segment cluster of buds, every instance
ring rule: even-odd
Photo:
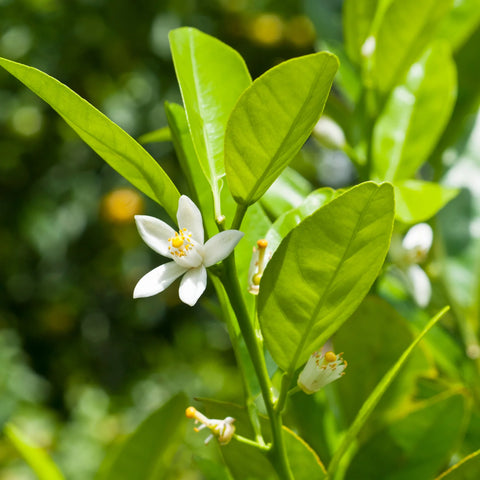
[[[225,445],[229,443],[233,436],[235,431],[235,427],[232,423],[236,420],[230,416],[222,420],[216,419],[210,419],[197,410],[192,406],[187,408],[185,413],[187,418],[195,419],[195,424],[200,423],[202,425],[194,430],[197,432],[207,427],[212,433],[206,438],[205,443],[206,445],[215,435],[218,439],[220,445]]]
[[[307,394],[312,394],[318,391],[326,385],[336,380],[344,375],[344,371],[347,366],[347,362],[342,357],[343,353],[337,354],[331,351],[324,353],[317,351],[311,355],[303,370],[300,374],[297,381],[298,386]]]
[[[264,239],[257,240],[257,247],[254,247],[248,275],[249,283],[248,292],[254,295],[258,295],[259,291],[259,286],[265,267],[268,262],[269,258],[267,251],[268,242]]]

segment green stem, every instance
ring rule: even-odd
[[[236,434],[232,437],[236,440],[241,443],[243,443],[268,453],[271,447],[264,444],[259,443],[242,436]]]
[[[248,206],[241,204],[237,204],[235,215],[230,228],[238,230],[240,227],[248,207]]]
[[[254,328],[248,313],[237,277],[234,254],[232,254],[224,260],[226,274],[224,278],[224,285],[230,300],[231,305],[236,314],[237,320],[254,367],[260,386],[267,413],[269,417],[273,440],[272,447],[268,452],[269,456],[279,475],[282,480],[294,480],[289,467],[284,440],[282,432],[282,421],[280,413],[275,411],[274,402],[271,385],[263,353],[258,343]],[[244,214],[238,207],[232,227],[240,224]]]

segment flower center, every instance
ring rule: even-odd
[[[194,247],[191,237],[192,234],[185,228],[178,231],[180,232],[175,232],[175,236],[168,239],[169,245],[168,249],[171,254],[177,257],[181,257],[186,256],[189,251]]]

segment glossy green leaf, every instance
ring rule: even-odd
[[[169,127],[164,127],[142,135],[138,138],[138,142],[142,144],[152,143],[159,142],[166,142],[171,141],[171,135]]]
[[[235,50],[218,40],[193,28],[185,27],[171,31],[169,36],[173,59],[186,111],[192,139],[203,171],[211,186],[215,199],[219,202],[220,192],[220,182],[225,174],[224,161],[224,137],[227,121],[234,106],[242,92],[251,84],[251,79],[243,59]]]
[[[351,424],[336,451],[328,468],[329,473],[334,474],[338,467],[344,454],[352,444],[388,388],[396,377],[407,360],[415,347],[426,334],[438,321],[448,311],[449,307],[445,307],[436,315],[431,320],[413,341],[406,349],[394,365],[389,369],[363,404],[360,410]]]
[[[453,0],[391,0],[378,24],[377,31],[373,33],[375,40],[375,49],[372,54],[371,64],[372,66],[371,79],[375,87],[382,93],[386,93],[401,80],[410,65],[418,59],[432,38],[438,25],[451,8]]]
[[[388,250],[392,230],[394,210],[393,187],[389,184],[378,185],[372,182],[366,182],[355,187],[323,206],[293,229],[282,242],[268,264],[261,282],[258,303],[259,318],[266,345],[279,367],[292,374],[294,370],[304,363],[312,352],[320,348],[353,312],[364,298],[378,274]]]
[[[287,167],[271,186],[263,196],[261,200],[262,206],[272,218],[276,218],[289,210],[298,206],[312,190],[312,185],[305,177],[292,168]]]
[[[193,144],[190,133],[184,108],[178,104],[165,102],[165,110],[173,144],[181,167],[187,182],[189,189],[189,196],[200,209],[203,216],[204,226],[209,236],[213,236],[218,230],[215,220],[214,215],[213,201],[208,182],[201,169]]]
[[[345,0],[343,4],[343,26],[344,38],[346,50],[351,60],[358,64],[361,62],[361,48],[370,32],[377,8],[380,0]]]
[[[459,462],[454,465],[434,480],[477,480],[480,470],[480,450],[477,450],[464,458]]]
[[[322,112],[338,67],[338,61],[334,55],[324,52],[290,59],[271,69],[255,80],[239,99],[229,119],[225,136],[225,166],[228,185],[236,201],[242,204],[250,205],[261,197],[294,157],[307,139]]]
[[[431,182],[427,182],[419,180],[407,180],[395,185],[396,218],[404,223],[418,223],[427,220],[436,214],[441,208],[458,194],[459,190],[456,188],[447,187]]]
[[[63,118],[89,146],[117,171],[141,191],[164,207],[171,218],[175,218],[180,195],[175,186],[164,171],[145,149],[123,130],[77,94],[54,78],[36,69],[8,60],[0,58],[0,65],[56,110]]]
[[[444,19],[440,25],[437,33],[437,37],[448,41],[453,49],[456,50],[461,47],[468,38],[480,24],[480,5],[478,0],[456,0],[451,11]]]
[[[466,400],[463,394],[453,394],[449,392],[432,398],[415,406],[412,411],[405,412],[374,435],[361,447],[354,458],[347,472],[347,478],[362,478],[374,480],[396,479],[394,480],[432,479],[439,469],[447,463],[462,434],[467,410]],[[372,461],[373,458],[381,459],[381,461]]]
[[[36,446],[32,445],[20,430],[9,422],[4,428],[4,431],[7,437],[35,473],[39,480],[64,480],[64,477],[57,466],[44,450]]]
[[[256,480],[280,480],[265,454],[255,448],[233,439],[229,444],[221,448],[221,453],[235,480],[243,480],[247,479]],[[283,427],[283,432],[290,468],[295,480],[308,480],[315,479],[321,480],[326,478],[326,470],[318,456],[305,441],[288,428]],[[244,408],[237,405],[210,400],[202,399],[206,407],[207,416],[217,418],[223,418],[230,416],[235,418],[236,433],[247,438],[253,438],[253,433],[248,416]],[[262,429],[266,443],[271,441],[268,420],[264,417],[260,417]]]
[[[373,152],[374,174],[378,179],[391,181],[410,178],[426,160],[433,149],[447,123],[452,111],[456,95],[456,75],[455,66],[449,52],[448,45],[444,43],[438,43],[428,50],[422,58],[410,68],[405,82],[395,88],[391,94],[384,109],[375,126],[373,138]]]
[[[184,394],[178,394],[144,420],[136,430],[128,437],[120,448],[116,450],[114,458],[103,464],[98,473],[96,480],[132,480],[136,479],[149,480],[159,480],[165,478],[165,474],[173,456],[182,442],[186,426],[185,409],[187,405],[187,400]]]
[[[275,251],[282,240],[289,232],[308,216],[312,214],[319,208],[333,199],[335,195],[335,190],[325,187],[316,190],[312,192],[304,199],[300,205],[286,212],[275,221],[269,230],[266,237],[269,252],[273,253]]]

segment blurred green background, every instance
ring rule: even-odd
[[[134,301],[131,294],[137,280],[159,262],[154,253],[143,244],[134,226],[133,215],[144,212],[161,218],[164,214],[157,205],[133,189],[78,138],[55,112],[3,70],[0,82],[0,423],[13,419],[34,442],[56,451],[55,456],[68,479],[90,478],[102,460],[106,448],[125,432],[129,432],[148,414],[179,391],[226,400],[240,399],[241,393],[230,345],[215,302],[206,295],[195,310],[180,303],[175,287],[156,297]],[[134,137],[166,125],[163,101],[182,103],[168,46],[168,31],[186,24],[216,36],[240,51],[254,78],[281,60],[315,51],[318,38],[341,39],[341,1],[277,1],[257,0],[169,1],[155,0],[0,0],[0,56],[36,67],[54,76],[92,103]],[[0,439],[0,480],[35,478],[5,439]],[[183,180],[170,143],[146,146],[181,189]],[[305,168],[314,184],[319,184],[315,161]]]

